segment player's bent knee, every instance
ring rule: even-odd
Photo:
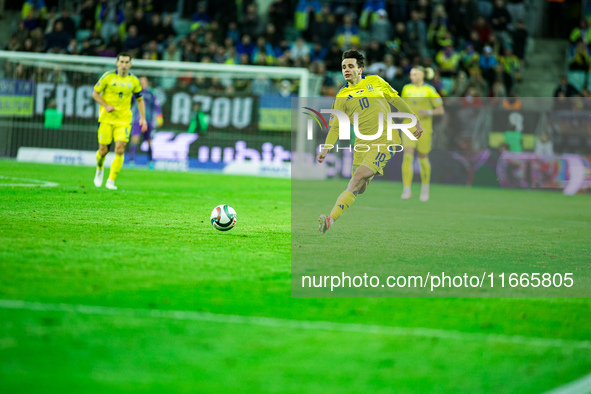
[[[428,157],[428,153],[420,153],[419,151],[418,156],[421,159],[426,158]]]

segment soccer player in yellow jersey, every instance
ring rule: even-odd
[[[411,140],[403,134],[403,155],[402,172],[403,188],[402,199],[409,199],[411,196],[411,187],[413,175],[413,169],[414,151],[417,150],[420,167],[421,179],[422,183],[420,197],[420,201],[428,201],[429,197],[429,190],[431,167],[428,156],[431,149],[433,128],[432,127],[432,120],[433,116],[445,114],[442,99],[433,86],[424,83],[425,78],[432,79],[435,74],[431,68],[424,68],[420,65],[412,68],[410,73],[411,83],[404,86],[402,91],[401,96],[408,99],[406,100],[410,106],[419,116],[424,131],[423,135],[419,141]]]
[[[132,101],[132,94],[137,99],[140,116],[139,124],[143,133],[147,128],[145,117],[145,105],[142,99],[142,88],[137,77],[129,73],[131,66],[131,56],[125,53],[117,55],[116,70],[105,72],[95,86],[93,93],[93,99],[100,105],[98,135],[99,149],[97,153],[97,168],[94,181],[96,187],[101,187],[103,180],[103,165],[111,144],[115,140],[115,158],[111,166],[109,177],[106,184],[107,189],[117,190],[114,182],[123,165],[125,148],[130,136],[132,117],[131,105]]]
[[[391,140],[387,140],[385,115],[390,112],[390,104],[401,112],[408,113],[415,115],[411,109],[391,86],[379,76],[362,76],[365,59],[363,55],[355,50],[349,50],[343,53],[342,62],[342,73],[347,83],[338,93],[332,108],[343,111],[353,124],[355,112],[358,118],[359,132],[365,136],[374,136],[380,127],[379,120],[383,122],[382,134],[376,138],[371,140],[355,139],[352,177],[345,191],[341,193],[329,215],[320,215],[319,220],[319,231],[325,233],[342,214],[348,208],[352,205],[358,194],[362,194],[371,180],[376,174],[383,175],[383,169],[394,153],[387,146],[397,145],[401,143],[398,133],[394,133]],[[339,123],[335,117],[331,116],[329,132],[322,150],[317,156],[317,162],[322,163],[330,150],[336,143],[339,133]],[[420,137],[422,130],[419,119],[413,134],[416,138]],[[380,119],[380,112],[385,116]]]

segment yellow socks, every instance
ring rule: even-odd
[[[419,158],[420,170],[422,185],[428,185],[430,182],[431,167],[430,162],[428,158]]]
[[[110,179],[114,181],[116,178],[122,167],[124,159],[124,155],[115,155],[115,158],[111,166],[109,178]]]
[[[100,155],[100,151],[97,151],[96,155],[97,163],[97,167],[100,171],[101,170],[103,169],[103,165],[106,157],[105,155],[104,157]]]
[[[403,157],[402,168],[402,174],[403,186],[406,187],[410,187],[412,183],[413,175],[413,159],[414,159],[413,155],[407,154],[406,153]],[[422,168],[421,166],[421,170],[422,172]]]
[[[335,221],[341,216],[344,211],[352,205],[356,198],[356,197],[353,193],[348,191],[343,191],[338,198],[335,205],[330,213],[330,217]]]

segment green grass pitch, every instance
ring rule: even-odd
[[[117,181],[120,190],[114,192],[93,187],[93,168],[28,164],[2,160],[0,170],[0,393],[68,392],[77,393],[124,392],[408,392],[541,393],[591,372],[591,302],[587,299],[309,299],[291,298],[290,271],[292,241],[311,246],[323,242],[316,230],[316,215],[329,210],[346,181],[326,181],[303,193],[317,194],[318,209],[310,209],[310,232],[291,240],[291,185],[290,180],[123,169]],[[399,211],[410,227],[431,229],[423,233],[425,245],[480,243],[503,228],[487,211],[493,203],[512,224],[510,234],[524,234],[499,250],[498,259],[527,256],[523,250],[546,248],[550,256],[568,252],[568,263],[589,268],[589,195],[567,198],[557,193],[468,188],[433,185],[430,206],[412,200]],[[389,210],[398,207],[399,185],[376,182],[325,237],[347,236],[348,224],[370,211],[364,209],[388,200]],[[229,232],[216,232],[208,222],[211,209],[222,202],[235,207],[239,223]],[[450,232],[450,215],[466,209],[480,211],[484,235],[460,221],[466,230],[460,237]],[[403,262],[441,257],[439,248],[429,247],[398,258]],[[480,249],[456,248],[457,261],[480,258]],[[34,182],[29,179],[59,183],[57,187],[12,187],[5,184]],[[531,213],[501,202],[515,200],[531,207]],[[9,300],[26,300],[28,307],[11,309]],[[534,209],[538,205],[555,206],[560,212]],[[109,307],[74,311],[82,305]],[[418,328],[438,330],[423,336]],[[533,222],[523,219],[533,212],[537,216]],[[560,237],[560,241],[548,245],[549,237]],[[185,311],[176,316],[165,311]]]

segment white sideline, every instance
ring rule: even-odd
[[[398,327],[366,324],[342,323],[323,321],[312,321],[251,316],[217,314],[206,312],[168,310],[124,308],[73,304],[60,304],[33,302],[18,300],[0,300],[0,309],[26,310],[31,311],[77,313],[92,315],[117,316],[123,316],[139,318],[155,318],[194,321],[202,321],[219,323],[248,325],[280,328],[372,334],[407,337],[434,338],[450,340],[468,341],[523,345],[537,347],[553,347],[565,349],[582,348],[591,349],[591,341],[530,337],[515,335],[472,333],[441,329]]]
[[[0,179],[8,179],[24,181],[31,182],[37,182],[35,183],[14,183],[10,184],[6,183],[0,183],[0,187],[55,187],[60,185],[58,183],[41,180],[31,179],[25,178],[21,178],[5,176],[0,175]]]
[[[586,394],[591,393],[591,373],[576,380],[554,389],[545,393],[546,394]]]

